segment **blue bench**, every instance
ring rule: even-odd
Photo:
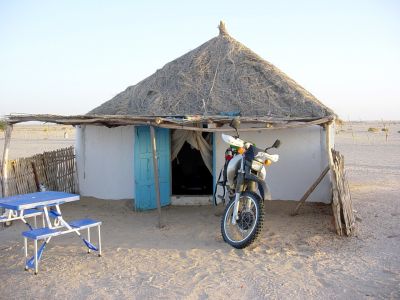
[[[89,245],[85,242],[88,248],[88,253],[92,252],[91,251],[90,238],[91,234],[90,232],[90,228],[95,227],[99,228],[98,229],[98,238],[99,250],[98,248],[99,253],[98,256],[101,256],[101,240],[100,227],[103,223],[101,221],[97,221],[89,218],[84,218],[86,219],[81,219],[72,221],[68,223],[71,227],[78,230],[82,230],[87,229],[87,236],[89,243]],[[92,250],[96,250],[98,249],[94,249]]]
[[[15,211],[11,210],[0,216],[0,223],[5,223],[9,222],[10,225],[12,221],[18,220],[22,220],[31,230],[33,228],[32,227],[25,219],[34,217],[34,226],[37,227],[37,221],[36,217],[42,215],[42,217],[44,213],[42,210],[34,209],[27,209],[23,211],[21,215],[21,211]],[[44,217],[43,219],[43,225],[44,223]]]
[[[38,272],[38,265],[42,255],[44,249],[50,238],[56,236],[65,234],[73,232],[77,232],[82,239],[85,243],[88,248],[88,253],[90,253],[91,249],[98,251],[98,256],[101,256],[101,240],[100,227],[102,223],[101,221],[97,221],[92,219],[87,218],[85,219],[75,220],[68,223],[71,229],[66,228],[68,227],[51,228],[45,227],[23,232],[22,235],[24,238],[25,258],[28,259],[28,248],[27,239],[34,240],[34,256],[30,259],[26,261],[25,266],[25,270],[28,270],[30,268],[35,269],[35,274],[39,273]],[[98,248],[90,243],[90,228],[98,226]],[[87,230],[87,240],[83,238],[80,234],[80,230]],[[38,240],[45,240],[39,250],[37,245]]]
[[[62,234],[60,233],[62,232],[55,229],[51,229],[46,227],[45,228],[41,228],[35,229],[28,231],[23,232],[22,235],[27,238],[34,240],[37,240],[46,239],[52,236],[58,235]]]
[[[90,228],[92,227],[99,226],[103,223],[101,221],[97,221],[92,219],[87,218],[85,219],[76,220],[69,222],[69,224],[70,226],[75,228],[84,229]]]
[[[22,216],[25,218],[33,217],[38,216],[43,214],[43,211],[35,209],[26,209],[25,211],[24,209]],[[1,217],[0,215],[0,222],[6,222],[11,220],[5,215],[2,215]]]

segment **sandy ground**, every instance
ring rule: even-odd
[[[74,146],[75,140],[75,130],[72,126],[60,125],[15,125],[12,132],[9,153],[9,159],[13,159],[23,157],[28,157],[46,151],[50,151],[67,147]],[[2,156],[4,144],[4,132],[0,132],[0,153]]]
[[[156,226],[157,212],[136,213],[131,210],[129,201],[107,201],[86,198],[79,202],[62,205],[64,214],[68,220],[89,216],[103,221],[102,231],[104,254],[102,258],[86,254],[81,241],[75,236],[65,236],[53,239],[45,252],[38,276],[23,271],[23,256],[21,232],[25,229],[21,222],[0,232],[0,299],[30,299],[37,298],[88,299],[151,299],[155,298],[224,299],[285,299],[289,298],[300,299],[308,298],[325,299],[400,299],[400,207],[399,203],[400,161],[400,124],[389,124],[390,132],[387,143],[383,132],[368,133],[368,127],[382,127],[380,123],[374,124],[356,123],[338,128],[337,147],[345,156],[355,210],[357,211],[358,227],[357,237],[341,238],[334,234],[330,206],[307,204],[295,218],[288,215],[295,206],[294,202],[275,201],[266,204],[266,221],[260,240],[244,250],[236,250],[223,242],[220,235],[220,208],[210,207],[169,207],[163,209],[163,217],[166,227],[160,230]]]

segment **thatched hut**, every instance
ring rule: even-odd
[[[252,141],[261,146],[270,145],[277,137],[283,142],[279,152],[282,160],[270,167],[268,179],[274,199],[298,200],[328,164],[327,137],[326,129],[335,117],[334,113],[298,84],[277,68],[231,37],[222,22],[219,27],[219,35],[186,54],[167,64],[152,75],[115,96],[80,119],[77,140],[77,156],[80,191],[81,195],[109,199],[135,199],[136,209],[155,208],[155,198],[149,125],[156,125],[157,153],[161,201],[162,205],[188,202],[195,203],[209,201],[220,169],[223,164],[225,147],[219,133],[232,130],[227,125],[234,115],[240,115],[242,121],[241,138]],[[310,201],[331,202],[331,184],[326,177],[310,197]]]

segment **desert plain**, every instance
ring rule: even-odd
[[[222,207],[205,206],[167,207],[162,210],[165,228],[157,228],[157,211],[133,212],[129,200],[113,201],[82,197],[81,201],[62,205],[66,220],[87,217],[102,220],[103,256],[99,258],[93,254],[87,254],[80,239],[72,235],[54,238],[44,252],[38,276],[24,270],[23,242],[21,232],[27,229],[18,221],[10,227],[0,228],[0,299],[42,299],[46,298],[79,299],[280,299],[400,299],[400,122],[348,122],[336,128],[336,147],[345,157],[345,162],[357,223],[357,231],[354,237],[340,237],[335,234],[330,205],[306,204],[295,218],[289,215],[297,203],[286,201],[272,201],[265,204],[266,214],[264,228],[258,241],[244,250],[237,250],[222,241],[220,230],[220,218]],[[71,126],[16,126],[10,148],[10,159],[74,145],[74,130]],[[0,132],[0,150],[5,137]],[[388,128],[387,135],[383,128]]]

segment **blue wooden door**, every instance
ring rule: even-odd
[[[135,133],[134,165],[135,187],[135,210],[148,210],[157,208],[155,187],[154,180],[152,149],[150,137],[150,126],[135,126]],[[156,141],[159,181],[161,206],[170,205],[170,168],[171,164],[170,159],[170,134],[169,129],[161,128],[156,128],[155,132],[156,136]]]

